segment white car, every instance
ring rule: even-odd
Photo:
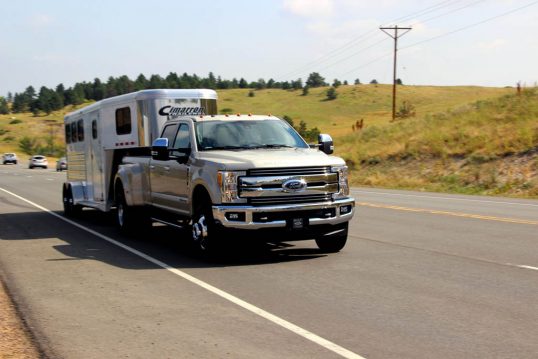
[[[29,163],[29,168],[32,169],[36,167],[47,168],[48,168],[48,161],[46,157],[41,155],[35,155],[31,157]]]
[[[10,163],[17,164],[18,160],[16,154],[14,153],[4,153],[2,157],[2,162],[4,165]]]

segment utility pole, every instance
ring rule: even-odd
[[[392,113],[392,121],[394,121],[396,117],[396,98],[397,64],[397,44],[398,38],[402,36],[408,32],[413,28],[409,27],[398,27],[397,25],[393,27],[380,27],[380,31],[381,30],[394,39],[394,50],[393,73],[393,90]],[[405,31],[399,34],[398,30],[403,30]],[[394,31],[394,34],[388,32],[387,30]]]

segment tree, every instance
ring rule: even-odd
[[[10,92],[8,92],[7,97],[7,101],[8,103],[12,103],[13,101],[13,94]]]
[[[342,85],[342,82],[337,79],[334,79],[332,86],[332,87],[337,88]]]
[[[37,146],[37,142],[35,138],[31,138],[27,136],[23,136],[19,141],[19,148],[25,153],[29,155],[35,154],[34,153],[34,152]]]
[[[327,91],[326,96],[328,101],[329,100],[335,100],[337,98],[338,94],[335,88],[336,87],[330,87]]]
[[[359,79],[358,78],[354,80],[354,84],[356,85],[360,85],[361,83]]]
[[[246,80],[243,78],[242,77],[239,81],[239,85],[238,83],[239,88],[244,89],[244,88],[248,88],[248,84]]]
[[[289,116],[288,115],[284,115],[283,120],[284,120],[292,127],[294,127],[294,123],[293,119]]]
[[[51,91],[45,87],[44,86],[40,88],[40,89],[38,97],[36,110],[38,111],[40,110],[44,112],[48,115],[52,112],[52,100]],[[38,113],[33,111],[35,116]]]
[[[370,81],[370,84],[378,84],[378,81],[375,79],[374,79]]]
[[[135,81],[134,85],[136,90],[138,91],[143,90],[148,88],[148,81],[144,75],[143,74],[139,74]],[[94,83],[95,85],[95,82]]]
[[[403,85],[403,83],[401,79],[399,78],[396,79],[396,84],[399,85]]]
[[[303,96],[307,96],[309,93],[309,86],[307,85],[303,87],[302,97]]]
[[[3,97],[0,97],[0,114],[4,114],[4,115],[9,113],[9,109],[7,100]]]
[[[310,87],[319,87],[324,86],[326,85],[325,80],[319,73],[315,72],[314,72],[310,74],[306,82],[306,84]]]
[[[298,80],[292,81],[291,86],[294,90],[302,89],[303,87],[302,79],[300,77]]]

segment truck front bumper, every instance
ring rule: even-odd
[[[353,218],[355,202],[353,198],[344,198],[328,202],[268,206],[230,205],[217,205],[212,207],[213,216],[216,222],[227,228],[253,230],[268,228],[283,228],[298,229],[320,225],[335,225],[347,222]]]

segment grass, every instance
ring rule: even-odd
[[[219,109],[224,113],[252,113],[291,117],[297,126],[301,120],[306,122],[309,128],[318,127],[322,133],[330,133],[334,138],[336,155],[342,156],[350,166],[352,184],[359,185],[462,193],[503,195],[538,198],[538,94],[536,89],[527,89],[518,97],[514,88],[493,88],[466,86],[448,87],[424,86],[398,86],[398,106],[406,101],[414,107],[415,116],[391,122],[392,87],[387,85],[338,86],[338,98],[332,101],[326,101],[327,87],[311,89],[305,97],[301,90],[268,89],[255,91],[255,97],[249,97],[250,89],[219,90]],[[61,146],[63,142],[62,123],[64,114],[75,109],[71,107],[50,115],[34,117],[30,114],[0,115],[0,152],[19,152],[18,142],[22,136],[34,137],[44,145],[50,137],[50,128],[54,128],[54,141]],[[362,119],[365,127],[355,131],[351,128]]]

